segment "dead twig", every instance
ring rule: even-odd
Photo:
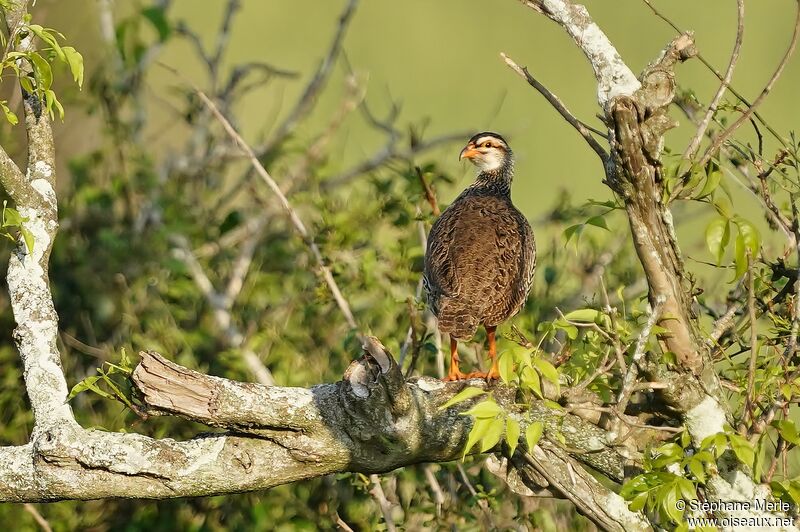
[[[731,81],[736,64],[738,60],[743,38],[744,24],[744,0],[737,0],[737,31],[734,45],[726,72],[723,79],[695,133],[684,153],[682,158],[689,159],[693,158],[699,148],[706,131],[716,111],[721,100]]]
[[[184,78],[173,68],[167,65],[162,65],[189,84],[200,99],[206,105],[234,142],[242,151],[260,178],[278,198],[291,223],[311,250],[319,269],[320,274],[330,289],[336,303],[351,329],[358,329],[356,322],[349,305],[340,290],[330,270],[326,264],[319,246],[314,241],[309,231],[277,183],[261,163],[252,148],[246,142],[208,96],[195,85]]]
[[[788,47],[778,66],[762,91],[745,112],[726,129],[717,136],[706,150],[702,158],[697,162],[697,166],[702,167],[714,157],[720,147],[739,127],[742,123],[750,117],[771,91],[774,85],[780,77],[784,69],[794,52],[800,31],[800,3],[798,2],[796,11],[795,22],[792,36]]]
[[[616,411],[623,415],[635,387],[637,376],[638,378],[639,363],[645,353],[651,330],[658,320],[660,316],[662,307],[666,298],[660,295],[655,297],[655,304],[648,316],[647,322],[638,336],[637,341],[632,358],[624,378],[622,386],[617,398]]]
[[[392,506],[386,497],[380,481],[380,477],[376,474],[371,474],[369,478],[373,485],[369,492],[377,503],[383,516],[387,531],[388,532],[396,532],[397,529],[391,514],[391,510]]]
[[[301,96],[288,116],[278,127],[267,142],[254,151],[260,156],[270,152],[280,145],[293,133],[297,126],[313,108],[319,91],[324,87],[339,53],[348,28],[358,4],[358,0],[348,0],[347,4],[340,15],[337,29],[327,53],[314,75],[306,86]]]
[[[23,509],[30,514],[44,532],[52,532],[52,529],[46,519],[41,515],[33,504],[29,503],[23,504]]]
[[[530,74],[526,67],[521,67],[504,53],[499,54],[508,66],[524,79],[533,87],[544,96],[547,100],[561,115],[565,120],[577,130],[601,160],[604,166],[608,161],[609,155],[591,134],[589,128],[581,121],[576,118],[566,107],[560,99]],[[598,134],[603,134],[595,130]]]
[[[753,420],[753,410],[755,402],[755,384],[756,362],[758,352],[757,347],[757,333],[755,297],[755,277],[754,258],[748,247],[747,251],[748,271],[748,299],[747,303],[751,334],[750,343],[750,353],[748,370],[747,389],[745,401],[745,419],[749,421]]]

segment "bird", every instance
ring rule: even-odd
[[[429,307],[437,319],[439,330],[450,337],[450,366],[445,381],[484,378],[488,381],[499,378],[496,345],[496,327],[516,314],[525,304],[533,282],[536,263],[536,249],[533,231],[525,216],[513,205],[511,198],[511,187],[514,171],[513,152],[504,138],[495,132],[482,132],[473,136],[460,152],[459,160],[467,159],[478,168],[477,178],[447,207],[433,224],[429,234],[424,261],[423,284],[427,293]],[[471,340],[480,325],[486,329],[491,367],[489,371],[465,373],[459,368],[458,342]]]

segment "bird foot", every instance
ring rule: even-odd
[[[484,379],[488,382],[499,379],[499,374],[495,371],[484,372],[480,371],[474,371],[465,376],[466,380],[479,378]]]
[[[441,380],[447,382],[454,381],[465,380],[469,379],[471,374],[467,374],[457,369],[453,369],[451,368],[447,376]]]

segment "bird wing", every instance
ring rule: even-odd
[[[508,210],[506,204],[496,197],[484,196],[470,196],[453,203],[434,224],[429,236],[425,262],[425,280],[429,293],[447,297],[474,296],[469,299],[479,299],[484,290],[502,288],[503,280],[508,280],[510,275],[507,269],[515,267],[514,260],[520,242],[515,221],[508,220]]]

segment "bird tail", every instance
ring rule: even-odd
[[[479,325],[479,320],[469,312],[467,306],[457,300],[443,298],[439,303],[437,318],[440,331],[450,334],[452,338],[461,339],[469,339],[474,335]]]

